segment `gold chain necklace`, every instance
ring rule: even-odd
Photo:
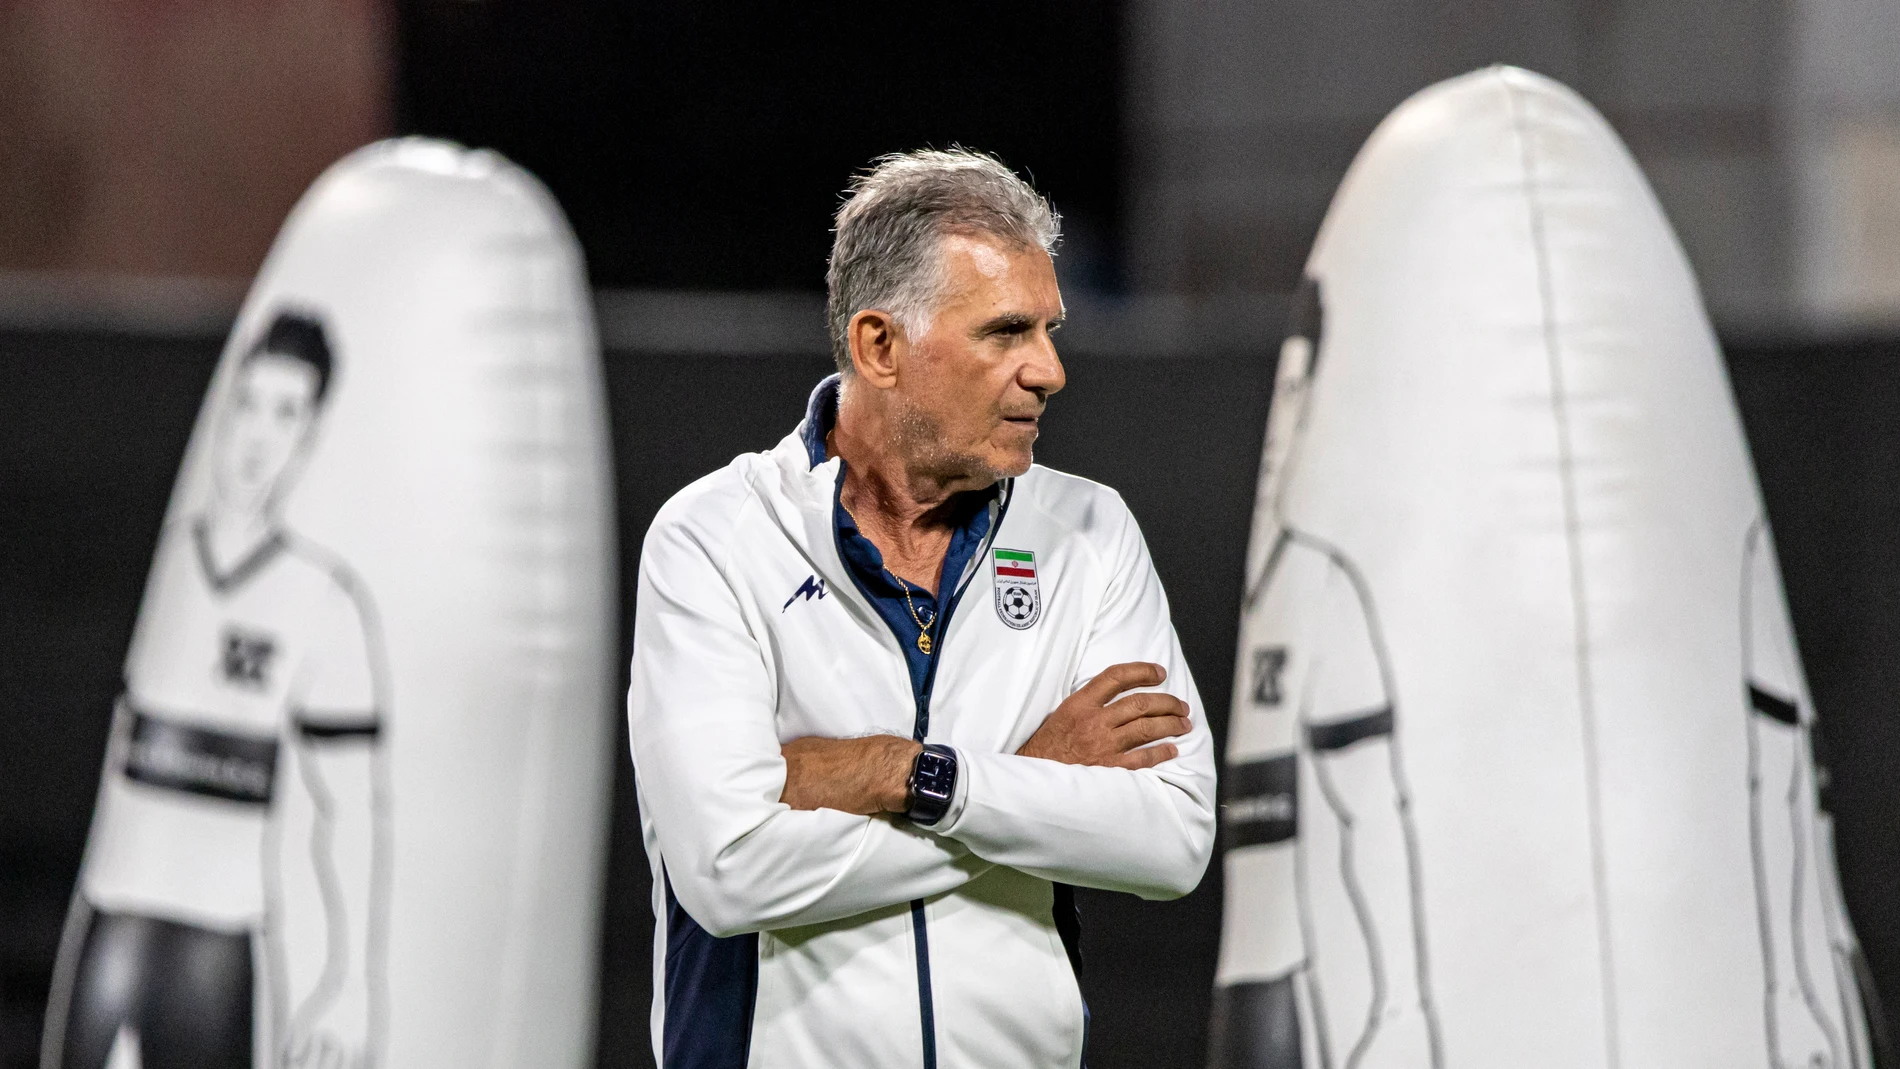
[[[898,584],[903,592],[909,614],[920,630],[916,642],[920,652],[927,656],[931,655],[933,643],[928,632],[939,614],[934,611],[931,620],[927,623],[922,620],[912,601],[910,585],[886,567],[886,571]]]

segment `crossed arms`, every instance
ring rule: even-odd
[[[1056,881],[1168,899],[1195,887],[1211,853],[1214,825],[1214,762],[1206,724],[1186,715],[1198,701],[1167,615],[1166,601],[1135,527],[1128,521],[1113,565],[1111,587],[1084,653],[1083,671],[1096,677],[1061,704],[1017,754],[960,751],[960,806],[931,830],[892,817],[916,744],[907,739],[795,740],[781,747],[774,716],[776,696],[765,654],[706,545],[681,523],[655,524],[642,555],[628,721],[642,804],[676,896],[699,924],[715,937],[819,923],[953,890],[998,864]],[[1124,689],[1158,684],[1166,690],[1112,699]]]

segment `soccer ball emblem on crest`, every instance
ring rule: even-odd
[[[1026,627],[1032,622],[1039,608],[1039,599],[1037,593],[1031,588],[1018,585],[1010,585],[1001,589],[998,595],[1000,602],[1000,610],[1006,622],[1018,627]]]
[[[1022,630],[1032,626],[1039,620],[1041,606],[1036,564],[1033,552],[998,548],[993,555],[995,597],[998,616],[1005,625],[1013,629]]]

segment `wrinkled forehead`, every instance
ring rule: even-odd
[[[943,303],[977,302],[986,305],[1009,305],[1008,311],[1054,316],[1061,313],[1062,303],[1051,256],[1038,245],[984,232],[952,232],[944,235],[941,243]]]
[[[1000,281],[1008,277],[1017,259],[1034,250],[1034,246],[1016,241],[1005,236],[982,231],[952,231],[944,235],[939,247],[946,258],[952,258],[959,252],[965,254],[978,275],[987,280]]]

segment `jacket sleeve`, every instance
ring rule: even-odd
[[[1168,677],[1160,689],[1183,699],[1190,706],[1191,732],[1175,740],[1178,756],[1153,768],[1138,770],[1076,766],[1010,754],[959,751],[960,777],[968,777],[960,807],[938,833],[959,840],[982,858],[1060,882],[1133,893],[1152,900],[1182,896],[1198,885],[1211,855],[1215,826],[1214,752],[1205,712],[1170,620],[1166,597],[1136,523],[1123,507],[1103,563],[1109,570],[1107,590],[1071,687],[1078,687],[1112,664],[1142,660],[1163,665]]]
[[[780,801],[786,773],[775,722],[775,687],[762,649],[701,532],[663,515],[646,537],[640,568],[628,707],[630,737],[641,802],[674,893],[689,914],[712,935],[720,937],[834,920],[954,889],[992,866],[958,843],[888,820],[828,810],[794,811]]]

